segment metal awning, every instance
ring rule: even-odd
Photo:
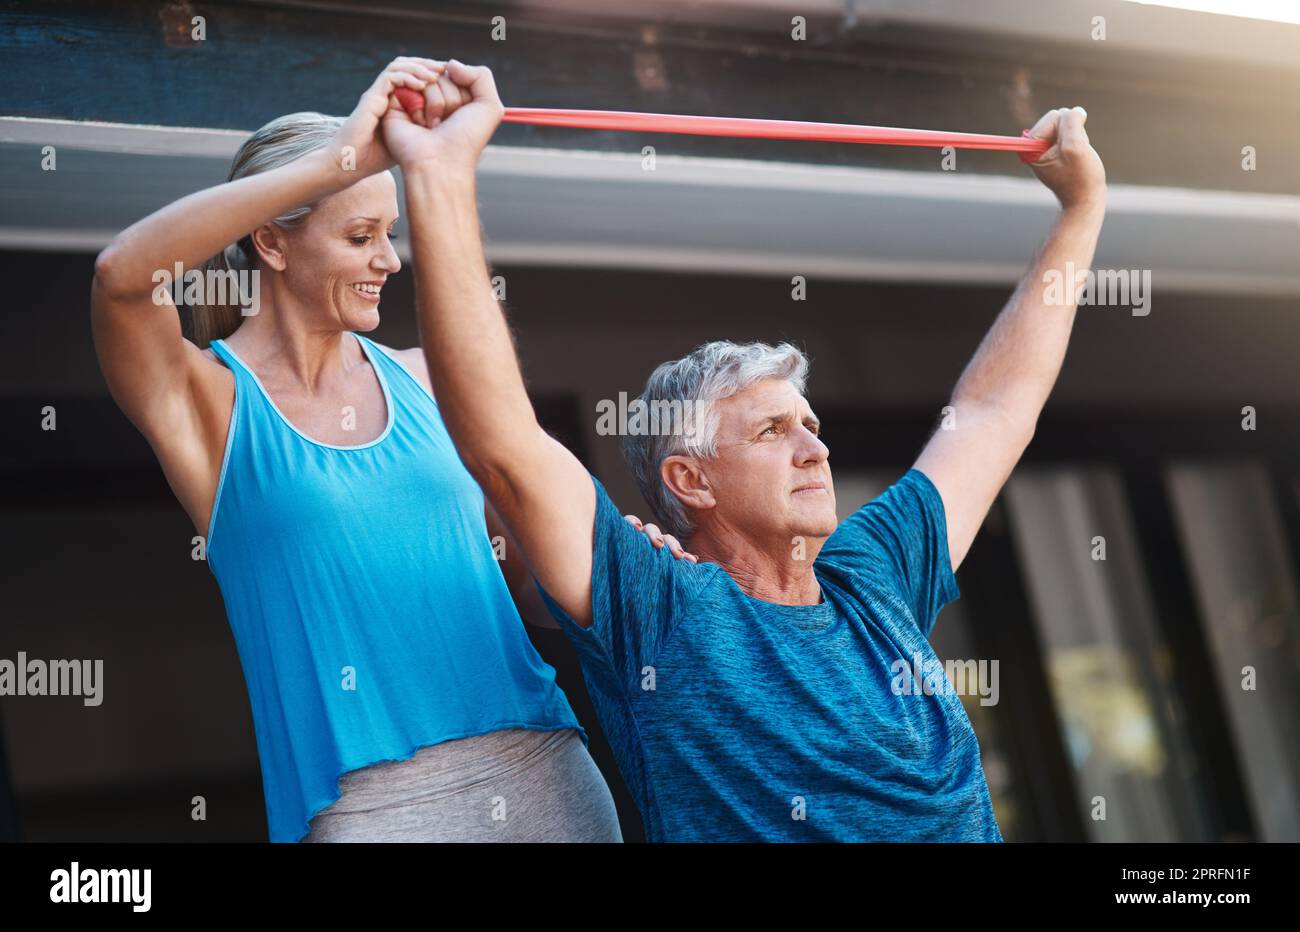
[[[935,173],[661,155],[650,172],[636,154],[489,146],[480,163],[479,194],[489,259],[497,264],[659,270],[676,272],[1007,285],[1019,279],[1057,211],[1053,196],[1032,177]],[[120,230],[171,200],[222,181],[244,132],[0,117],[0,249],[97,252]],[[1151,270],[1154,290],[1250,295],[1300,296],[1300,197],[1112,184],[1110,205],[1095,264],[1099,268]],[[41,171],[42,146],[55,146],[57,170]]]

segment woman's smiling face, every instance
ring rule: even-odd
[[[388,277],[402,268],[393,244],[392,230],[398,218],[396,183],[390,172],[384,170],[320,201],[299,227],[284,232],[284,278],[289,290],[318,323],[342,330],[369,331],[378,327],[381,290]]]

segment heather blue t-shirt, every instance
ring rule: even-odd
[[[960,595],[950,564],[943,502],[929,478],[913,468],[886,491],[842,522],[813,563],[824,601],[815,606],[783,606],[748,597],[719,565],[677,560],[627,523],[594,476],[597,504],[594,528],[593,625],[582,629],[543,592],[546,603],[579,653],[589,691],[651,841],[1001,841],[981,765],[978,741],[959,697],[949,689],[896,689],[902,669],[913,670],[918,651],[923,672],[939,663],[927,639],[940,608]]]

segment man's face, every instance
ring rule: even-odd
[[[755,541],[780,542],[782,546],[793,546],[792,538],[828,538],[837,525],[834,490],[828,459],[829,450],[819,437],[819,423],[808,404],[791,383],[783,379],[766,379],[717,404],[718,416],[717,455],[702,466],[716,502],[716,518]]]

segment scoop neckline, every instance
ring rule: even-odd
[[[388,382],[366,339],[354,332],[348,331],[357,341],[359,347],[374,371],[382,390],[386,406],[387,418],[385,429],[372,440],[360,445],[338,445],[315,439],[302,431],[285,415],[271,397],[257,374],[224,340],[220,340],[222,347],[249,375],[267,403],[283,423],[298,436],[304,440],[318,447],[342,451],[358,451],[368,449],[382,442],[391,434],[395,421],[395,410]]]

